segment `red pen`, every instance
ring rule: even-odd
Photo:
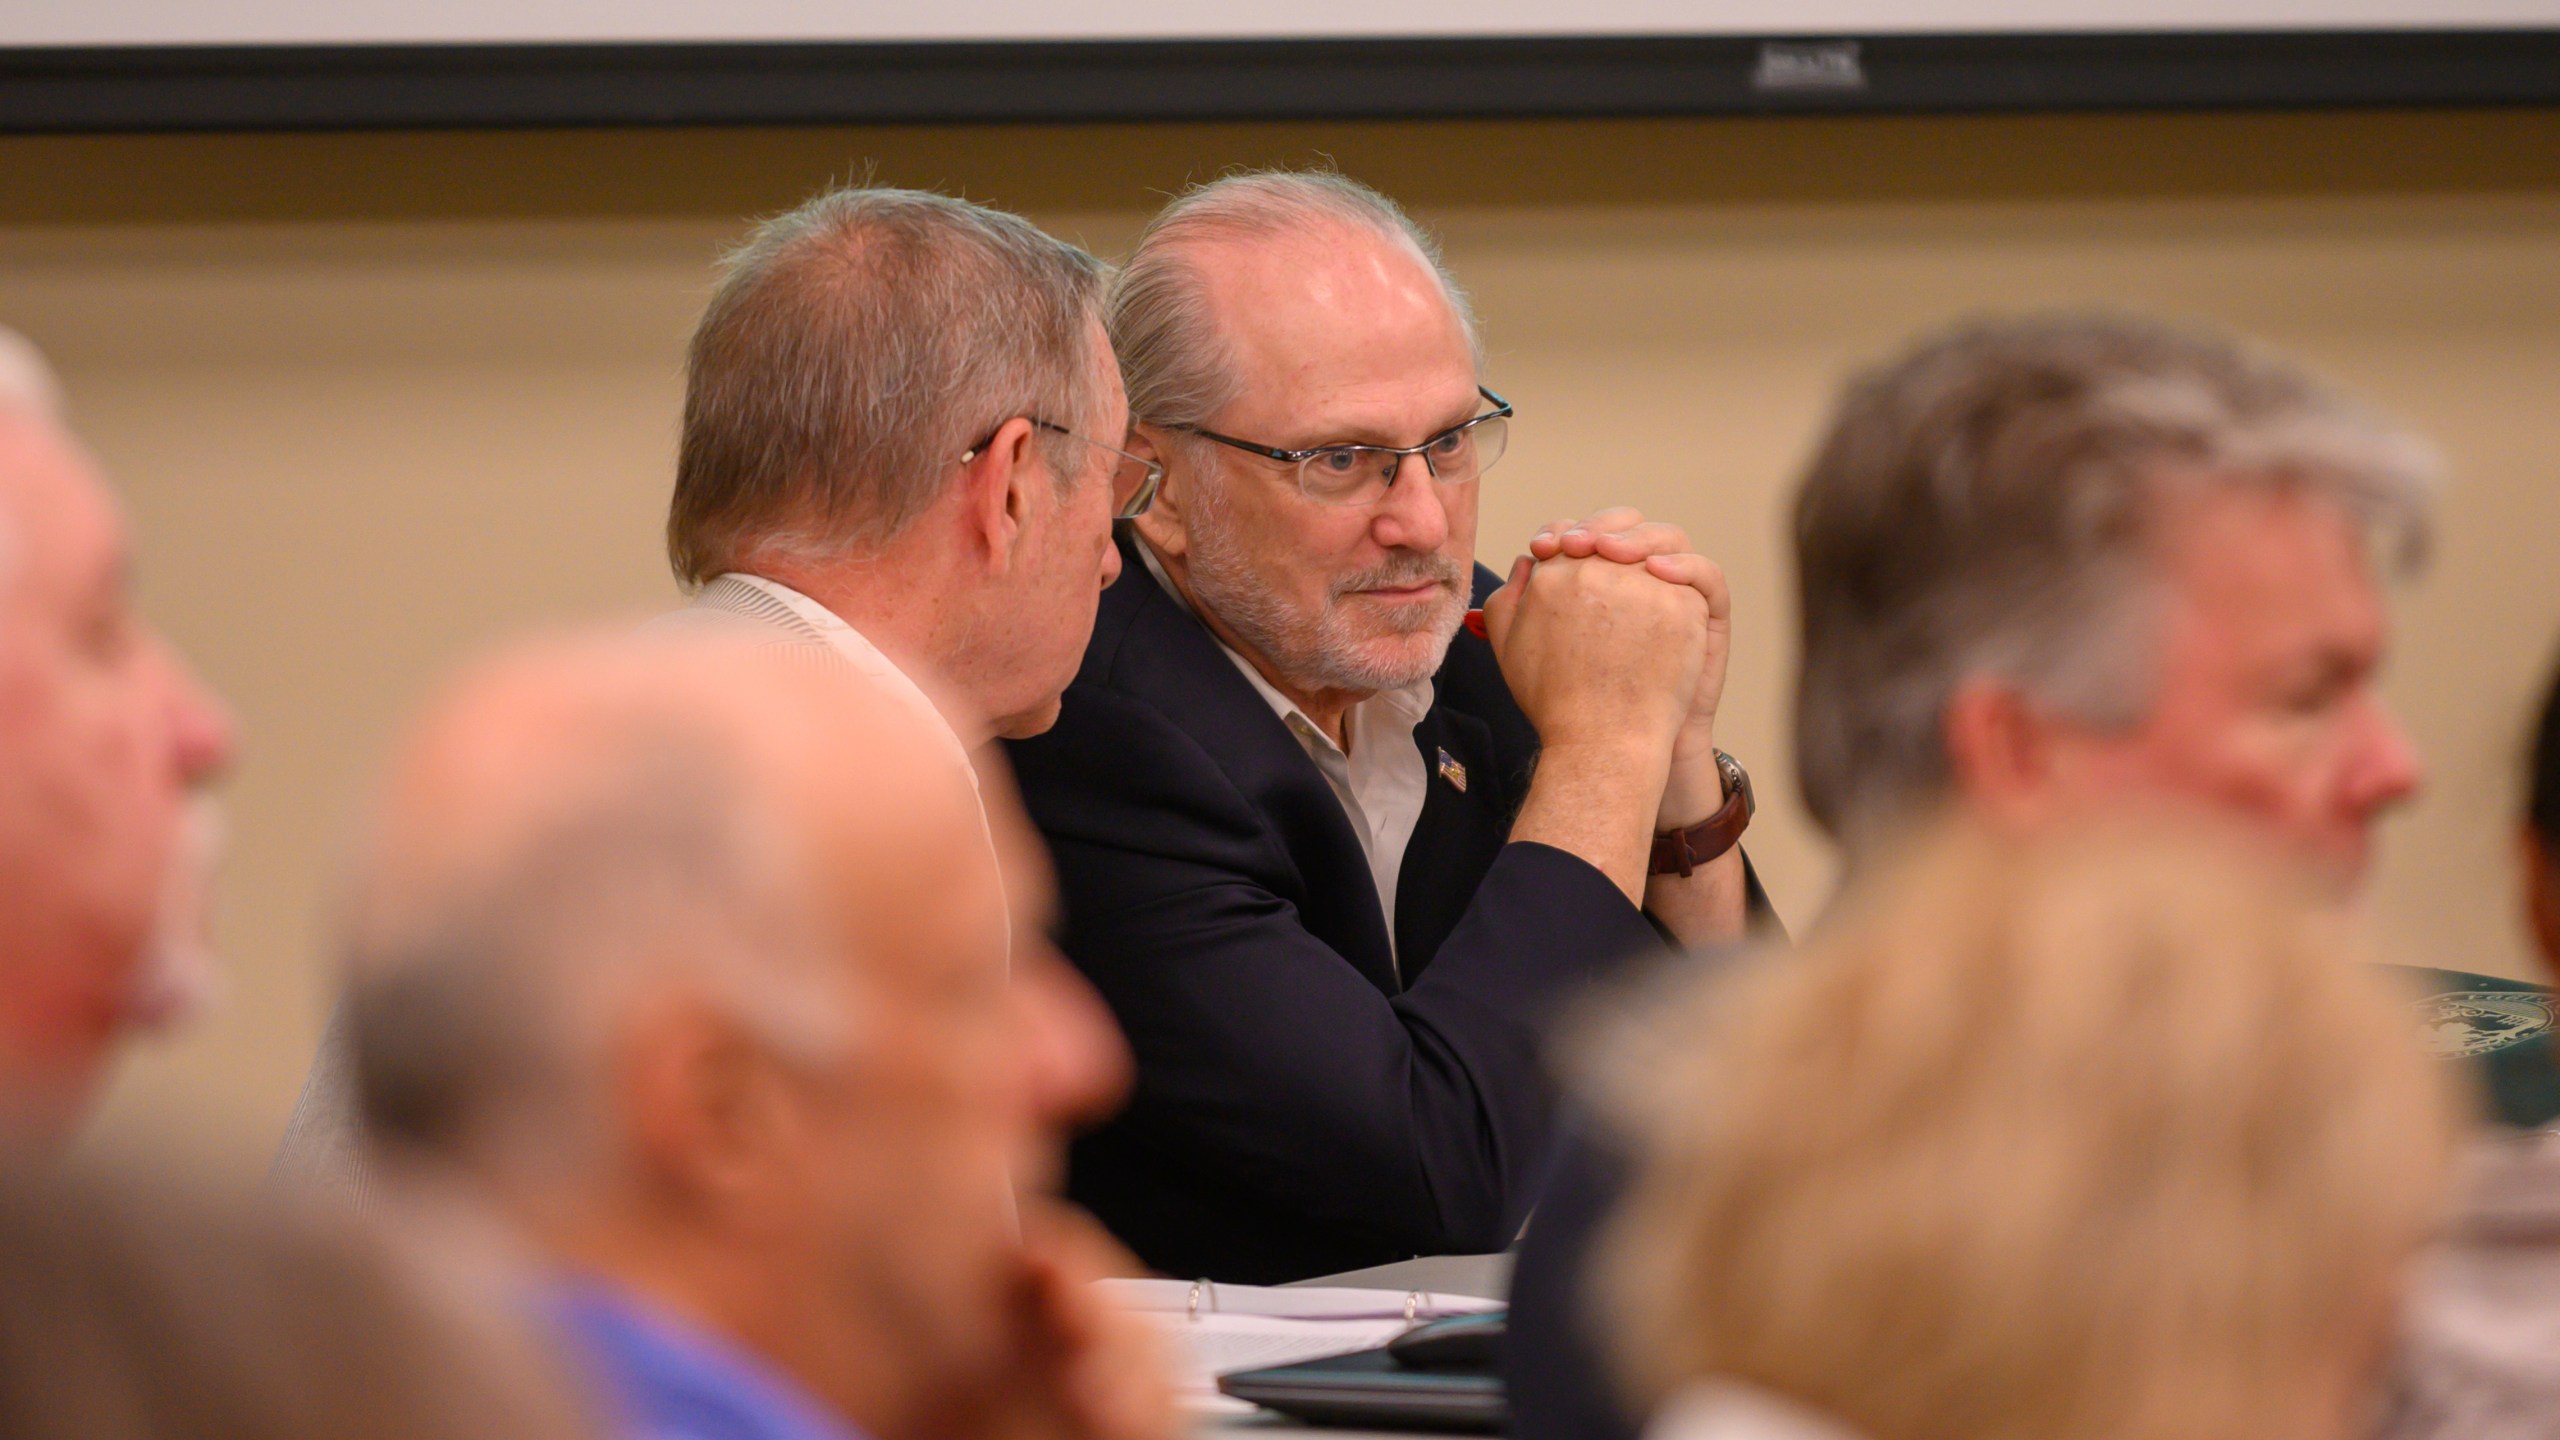
[[[1483,611],[1479,609],[1469,609],[1462,615],[1462,622],[1467,630],[1479,638],[1489,639]]]

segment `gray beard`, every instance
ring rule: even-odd
[[[1189,551],[1189,575],[1196,598],[1278,670],[1282,678],[1302,688],[1374,694],[1426,679],[1438,671],[1462,618],[1467,598],[1460,567],[1438,555],[1400,553],[1381,565],[1335,582],[1324,611],[1312,619],[1296,612],[1266,584],[1228,531],[1222,505],[1194,503]],[[1363,638],[1352,634],[1339,598],[1355,590],[1438,581],[1449,587],[1424,623],[1405,633],[1430,637],[1422,651],[1399,659],[1371,659],[1363,653]]]

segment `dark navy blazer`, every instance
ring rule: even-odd
[[[1435,701],[1413,735],[1432,777],[1398,880],[1396,969],[1368,861],[1338,799],[1301,745],[1195,616],[1154,581],[1125,535],[1123,580],[1105,593],[1084,663],[1049,734],[1009,746],[1025,799],[1055,858],[1063,900],[1062,947],[1108,1001],[1137,1056],[1137,1083],[1127,1111],[1074,1148],[1069,1188],[1151,1267],[1173,1275],[1265,1284],[1426,1254],[1498,1251],[1518,1232],[1544,1164],[1553,1096],[1539,1059],[1548,1026],[1579,992],[1635,955],[1663,953],[1658,932],[1597,868],[1558,848],[1505,842],[1537,755],[1537,735],[1508,692],[1487,642],[1461,631],[1436,678]],[[1478,603],[1497,581],[1478,567]]]

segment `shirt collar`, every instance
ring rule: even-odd
[[[1305,714],[1302,707],[1271,683],[1256,666],[1205,625],[1213,641],[1289,729],[1304,741],[1342,752],[1328,734]],[[1409,734],[1428,713],[1437,695],[1434,681],[1427,676],[1403,686],[1376,692],[1354,707],[1354,714],[1394,723],[1398,735]],[[1177,605],[1197,619],[1197,612],[1167,573],[1150,545],[1140,536],[1135,547],[1147,571]],[[1356,724],[1352,738],[1358,743]]]
[[[826,645],[846,660],[857,672],[874,679],[901,702],[930,717],[966,763],[968,742],[914,678],[846,621],[818,601],[780,582],[746,572],[729,572],[715,579],[714,584],[736,584],[751,588],[772,599],[813,630]]]

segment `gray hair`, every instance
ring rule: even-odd
[[[1960,684],[1986,675],[2016,686],[2058,711],[2100,725],[2135,724],[2152,704],[2153,565],[2146,551],[2152,499],[2163,483],[2307,490],[2342,505],[2403,571],[2423,562],[2437,462],[2415,438],[2372,417],[2286,362],[2227,338],[2107,315],[2053,315],[1962,324],[1851,380],[1802,483],[1794,514],[1802,634],[1794,728],[1800,784],[1814,819],[1854,851],[1866,836],[1942,801],[1951,782],[1941,715]]]
[[[693,716],[624,716],[534,820],[485,853],[396,875],[379,872],[359,889],[349,954],[347,1011],[366,1134],[392,1148],[520,1170],[529,1165],[590,1174],[603,1133],[602,1047],[630,1001],[650,985],[675,980],[720,1007],[783,1056],[814,1060],[844,1042],[833,987],[842,983],[802,902],[791,894],[794,829],[743,767],[728,736]]]
[[[687,395],[668,533],[670,559],[681,581],[696,587],[765,553],[823,560],[891,541],[938,497],[966,449],[1006,419],[1027,414],[1087,432],[1102,418],[1102,385],[1090,339],[1108,274],[1101,261],[1012,215],[946,196],[900,189],[855,187],[834,189],[758,226],[734,254],[689,346]],[[1062,439],[1043,433],[1042,445],[1062,474],[1076,473]]]
[[[1132,421],[1171,426],[1202,425],[1236,398],[1241,386],[1228,343],[1218,329],[1192,250],[1203,241],[1264,239],[1299,233],[1327,224],[1363,229],[1411,245],[1429,265],[1481,361],[1481,341],[1470,299],[1447,268],[1437,242],[1391,198],[1336,172],[1267,170],[1237,173],[1186,190],[1162,209],[1143,230],[1110,292],[1107,324],[1122,370]]]

